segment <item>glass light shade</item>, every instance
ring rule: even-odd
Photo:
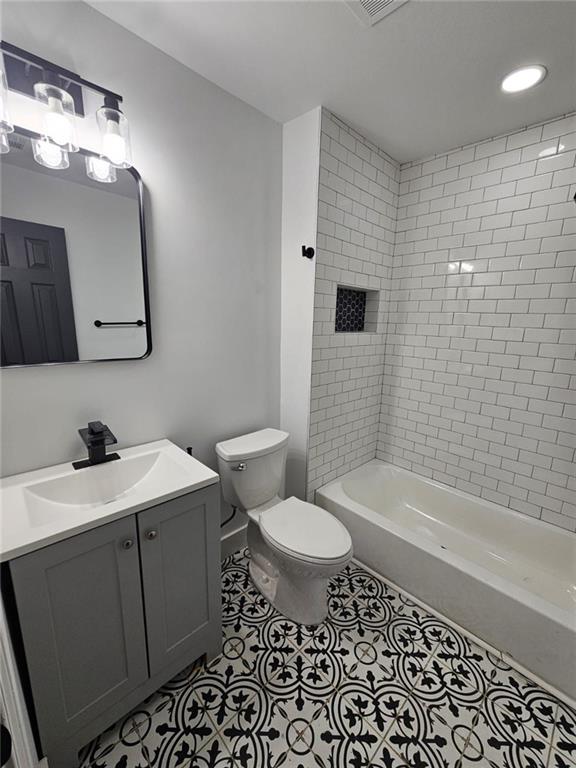
[[[4,134],[12,132],[14,129],[10,117],[8,107],[8,91],[6,79],[4,71],[0,69],[0,130]],[[9,151],[7,150],[2,150],[2,152]]]
[[[132,164],[130,138],[128,121],[120,110],[105,106],[100,108],[96,113],[101,139],[101,155],[109,160],[111,164],[117,168],[129,168]]]
[[[92,156],[87,156],[85,159],[87,176],[95,181],[103,183],[114,183],[117,179],[116,169],[107,159]]]
[[[4,129],[0,128],[0,154],[7,154],[10,150],[8,138],[8,133]]]
[[[52,169],[65,169],[69,167],[69,160],[68,153],[65,149],[49,140],[46,136],[39,139],[32,139],[31,141],[33,152],[34,160],[42,166]]]
[[[74,101],[70,94],[58,87],[47,83],[38,83],[33,87],[37,99],[46,105],[43,121],[43,132],[50,140],[68,152],[77,152],[79,147],[76,134]]]

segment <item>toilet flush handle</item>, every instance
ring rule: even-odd
[[[233,472],[234,471],[243,471],[247,470],[247,464],[243,462],[242,462],[237,465],[238,466],[232,467]]]

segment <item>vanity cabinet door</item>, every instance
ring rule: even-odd
[[[137,515],[139,531],[150,671],[151,677],[179,658],[185,664],[196,659],[209,648],[212,656],[218,653],[221,641],[220,572],[220,523],[218,486],[211,486],[141,512]]]
[[[11,561],[10,569],[42,744],[46,751],[100,715],[146,680],[148,676],[136,522],[135,517],[130,516],[41,549]]]

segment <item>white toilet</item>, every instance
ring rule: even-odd
[[[250,573],[254,584],[281,614],[300,624],[319,624],[325,619],[328,611],[327,598],[328,581],[348,564],[352,556],[352,541],[347,529],[326,510],[293,497],[283,500],[278,495],[283,482],[289,434],[275,429],[265,429],[218,443],[216,448],[224,498],[231,504],[243,510],[248,516],[247,540],[251,556]]]

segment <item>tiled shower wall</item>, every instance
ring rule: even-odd
[[[396,242],[394,253],[386,343],[378,457],[473,494],[571,530],[576,530],[576,481],[574,428],[576,424],[576,205],[572,198],[576,192],[576,116],[560,119],[401,167]],[[389,243],[382,262],[389,271]],[[381,346],[373,342],[381,360]]]
[[[328,112],[323,109],[321,128],[321,148],[312,368],[312,377],[308,473],[308,498],[312,497],[316,488],[374,457],[376,452],[384,363],[385,325],[393,252],[400,165]],[[376,332],[334,333],[337,285],[380,292],[378,307],[369,327]]]

